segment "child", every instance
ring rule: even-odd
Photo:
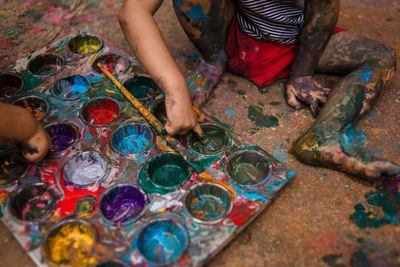
[[[48,134],[31,114],[25,109],[21,107],[4,103],[0,103],[0,145],[10,144],[14,143],[20,146],[24,157],[28,160],[33,162],[37,162],[44,158],[50,146],[50,138]]]
[[[340,7],[340,0],[173,0],[174,8],[180,23],[190,39],[201,53],[202,57],[198,62],[196,69],[185,78],[180,71],[166,47],[159,30],[152,16],[161,4],[162,0],[125,0],[119,14],[120,24],[128,42],[137,58],[165,93],[166,109],[168,120],[166,129],[169,134],[183,134],[192,129],[198,132],[199,126],[192,108],[190,96],[198,104],[203,104],[226,68],[233,73],[244,76],[259,86],[265,86],[276,79],[289,76],[289,80],[286,86],[287,103],[299,110],[301,102],[309,105],[313,114],[317,117],[313,126],[293,144],[292,152],[298,159],[305,163],[338,169],[363,178],[372,179],[385,175],[397,175],[400,171],[400,167],[394,163],[366,155],[363,151],[350,151],[342,141],[344,130],[352,126],[370,109],[371,105],[382,90],[388,87],[395,71],[396,59],[393,50],[382,43],[357,36],[348,32],[335,29]],[[332,89],[323,87],[312,77],[315,72],[343,75],[342,80]],[[320,111],[318,108],[325,103]]]

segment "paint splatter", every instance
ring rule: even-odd
[[[249,107],[248,112],[248,117],[257,125],[255,126],[264,127],[274,127],[279,126],[279,123],[277,118],[271,115],[263,115],[262,109],[260,107],[252,105],[252,106]]]
[[[349,155],[354,157],[358,155],[362,150],[365,144],[366,136],[365,132],[355,129],[351,123],[344,128],[343,133],[341,137],[341,147],[344,152]]]
[[[230,109],[225,111],[227,112],[226,113],[230,116],[234,116],[234,111]]]
[[[374,228],[378,228],[383,225],[390,224],[399,224],[400,218],[400,194],[399,190],[400,176],[393,179],[389,179],[385,181],[380,185],[376,187],[376,191],[372,191],[365,194],[366,199],[368,204],[376,207],[380,207],[384,213],[384,217],[379,217],[371,211],[367,211],[363,204],[360,203],[354,206],[355,212],[350,216],[350,220],[361,228],[365,228],[367,227]]]

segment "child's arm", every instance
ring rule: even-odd
[[[30,161],[37,162],[41,160],[46,154],[50,145],[50,139],[48,134],[31,114],[25,109],[21,107],[8,104],[0,103],[0,145],[13,143],[21,145],[23,151],[22,152],[25,158]]]
[[[299,108],[301,104],[296,100],[299,99],[311,105],[311,108],[315,116],[318,106],[318,102],[325,102],[329,94],[330,90],[321,86],[312,77],[319,59],[324,51],[335,28],[339,14],[340,6],[340,0],[306,0],[305,21],[304,26],[300,35],[297,48],[297,54],[292,66],[290,79],[287,88],[287,97],[288,103],[292,106]]]
[[[153,18],[153,14],[157,11],[163,0],[149,0],[145,1],[135,0],[125,0],[119,12],[119,19],[121,27],[129,44],[137,58],[155,81],[161,88],[165,95],[166,111],[168,120],[165,127],[167,132],[171,135],[180,134],[184,134],[192,129],[202,136],[202,132],[193,109],[186,82],[182,74],[168,50],[162,37],[158,27]]]

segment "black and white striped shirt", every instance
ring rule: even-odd
[[[283,0],[236,0],[237,4],[237,18],[240,28],[249,36],[258,39],[284,44],[292,44],[296,43],[299,34],[304,21],[304,0],[299,0],[298,6],[296,7],[287,3]]]

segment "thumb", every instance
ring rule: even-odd
[[[177,129],[176,128],[172,126],[171,122],[168,119],[165,125],[165,129],[167,133],[171,136],[175,135],[177,133]]]

